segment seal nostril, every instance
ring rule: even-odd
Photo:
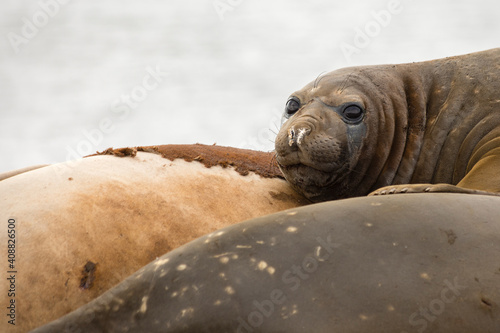
[[[295,142],[295,132],[293,127],[288,130],[289,146],[293,146],[293,145]]]
[[[301,128],[300,130],[299,128],[299,132],[297,136],[297,144],[300,145],[302,141],[303,137],[309,134],[310,130],[309,130],[305,128]]]
[[[288,141],[289,146],[293,146],[294,144],[299,145],[302,143],[304,137],[308,135],[311,131],[311,129],[304,127],[300,128],[297,130],[293,127],[291,127],[288,131],[288,135],[289,143]]]

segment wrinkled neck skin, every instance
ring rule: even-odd
[[[391,153],[388,157],[387,163],[400,161],[396,172],[392,172],[391,168],[383,169],[379,178],[371,190],[387,185],[413,183],[446,183],[456,185],[472,167],[470,160],[483,137],[500,126],[497,97],[498,93],[487,83],[500,75],[498,67],[498,52],[484,52],[474,54],[420,63],[396,66],[404,91],[404,95],[393,99],[396,103],[401,102],[406,104],[401,110],[396,112],[394,137],[402,134],[397,131],[401,125],[401,120],[406,121],[408,129],[404,135],[406,139],[403,154],[392,154],[400,149],[390,149]],[[395,144],[401,144],[399,140],[394,140]]]
[[[497,52],[482,53],[411,64],[359,67],[343,69],[326,75],[349,75],[348,85],[362,91],[367,113],[365,118],[366,132],[358,155],[350,167],[350,172],[343,182],[325,187],[323,193],[311,199],[317,201],[363,196],[383,186],[414,183],[442,183],[457,184],[473,166],[470,162],[471,157],[479,147],[478,143],[487,134],[500,127],[500,117],[493,109],[498,107],[498,92],[488,86],[488,82],[500,75]]]
[[[378,188],[392,184],[403,183],[409,183],[416,169],[422,146],[427,119],[426,110],[429,91],[423,88],[427,86],[426,77],[414,69],[397,66],[375,66],[360,69],[361,73],[371,82],[369,101],[369,113],[366,117],[368,132],[363,145],[361,154],[356,166],[353,170],[353,188],[357,189],[353,196],[365,195]]]
[[[370,66],[366,67],[349,68],[336,72],[332,75],[345,74],[351,82],[348,86],[361,90],[361,95],[367,111],[364,121],[366,125],[366,134],[355,160],[351,165],[349,175],[342,184],[336,184],[324,189],[325,195],[313,199],[316,201],[361,196],[366,195],[373,190],[393,183],[397,181],[406,182],[410,180],[416,165],[422,143],[426,117],[425,110],[426,92],[421,88],[426,85],[420,77],[409,74],[403,75],[404,71],[398,70],[398,66]],[[346,88],[344,93],[351,94],[351,88]]]

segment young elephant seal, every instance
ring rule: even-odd
[[[286,178],[295,189],[314,202],[366,195],[375,190],[374,194],[429,192],[448,192],[496,194],[500,191],[500,48],[482,52],[418,63],[344,68],[320,77],[292,95],[287,101],[284,116],[287,120],[278,133],[275,144],[277,161]]]

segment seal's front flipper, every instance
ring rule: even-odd
[[[396,194],[415,193],[437,192],[446,193],[459,193],[472,194],[489,195],[500,196],[500,194],[491,192],[484,191],[465,188],[443,183],[444,184],[417,184],[395,185],[383,187],[369,194],[369,196],[380,195]]]
[[[465,188],[475,189],[487,192],[491,192],[500,194],[500,129],[492,134],[499,136],[490,140],[486,137],[485,143],[478,149],[473,154],[469,161],[469,169],[465,176],[458,182],[457,186]]]

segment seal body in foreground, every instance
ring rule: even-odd
[[[316,201],[362,196],[381,188],[377,193],[430,192],[500,193],[500,48],[487,51],[419,63],[345,68],[326,74],[291,95],[287,103],[284,116],[289,119],[282,126],[275,143],[277,160],[287,180],[300,192],[310,199]]]
[[[0,232],[0,248],[4,249],[6,261],[8,244],[14,244],[7,230],[7,221],[14,220],[11,226],[15,228],[15,260],[13,270],[18,272],[15,277],[15,326],[8,323],[9,317],[2,316],[0,332],[25,332],[69,313],[100,295],[151,261],[173,249],[217,229],[251,218],[272,213],[305,204],[306,200],[292,190],[273,163],[272,154],[247,150],[216,146],[192,145],[167,145],[163,146],[108,150],[104,153],[126,157],[104,156],[93,156],[74,161],[53,165],[16,175],[0,182],[0,219],[5,225],[4,232]],[[2,276],[0,283],[0,304],[7,306],[12,298],[8,293],[10,282]]]
[[[260,332],[371,333],[432,332],[449,333],[500,332],[500,266],[498,262],[500,251],[500,198],[493,196],[441,193],[394,196],[364,197],[317,204],[293,209],[244,222],[219,230],[176,249],[152,262],[92,302],[34,332],[38,333],[59,332],[170,332],[237,332],[241,333]]]

